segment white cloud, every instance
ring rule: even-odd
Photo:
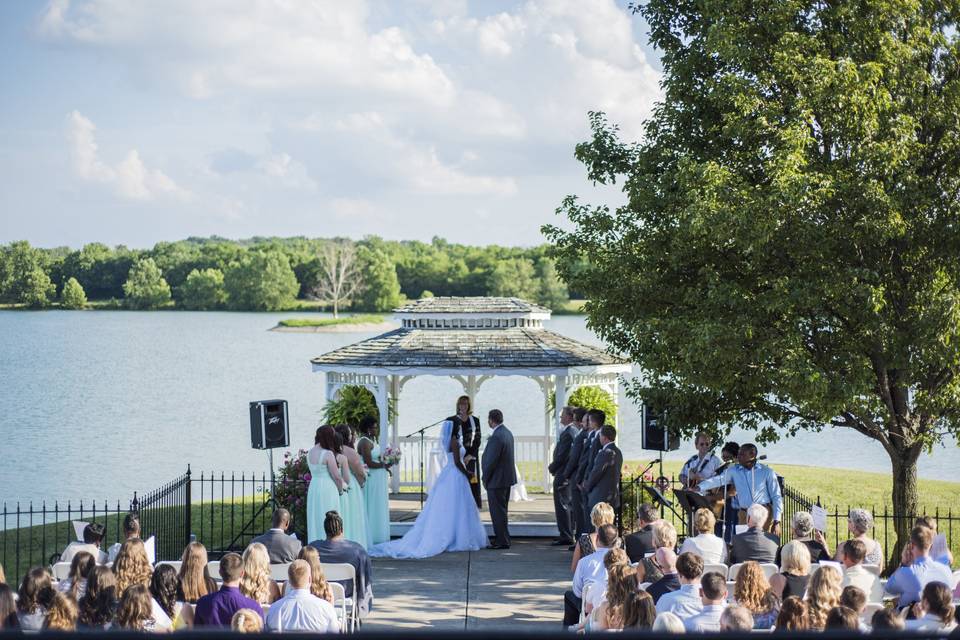
[[[140,200],[151,200],[158,196],[167,196],[185,200],[191,195],[179,186],[168,176],[159,170],[147,168],[141,160],[139,152],[135,149],[129,150],[123,160],[113,166],[104,163],[100,158],[95,136],[96,127],[93,122],[75,110],[67,117],[67,135],[76,174],[84,180],[108,185],[119,195],[126,198]]]

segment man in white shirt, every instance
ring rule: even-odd
[[[725,577],[717,572],[710,572],[703,575],[700,582],[702,608],[701,612],[685,620],[685,627],[688,632],[713,632],[720,631],[720,618],[726,606],[727,591]]]
[[[92,554],[98,564],[105,564],[107,561],[107,554],[100,549],[101,542],[104,536],[104,526],[98,523],[91,523],[86,525],[83,531],[83,542],[77,541],[69,543],[60,556],[59,562],[67,563],[72,562],[74,555],[80,551],[85,551]]]
[[[709,434],[701,431],[695,435],[695,446],[698,453],[688,459],[682,468],[679,477],[684,486],[695,486],[702,480],[714,477],[722,463],[718,457],[711,452],[711,438]]]
[[[597,548],[595,552],[582,558],[577,565],[573,579],[572,590],[565,591],[564,598],[564,627],[578,623],[582,602],[583,589],[587,582],[597,582],[601,584],[606,584],[607,576],[604,560],[606,555],[616,542],[618,536],[616,527],[612,525],[604,525],[597,532]]]
[[[289,584],[287,595],[271,605],[266,617],[266,630],[274,632],[291,632],[338,633],[342,630],[334,607],[328,602],[311,594],[309,587],[312,578],[309,564],[303,560],[295,560],[288,569]]]
[[[678,555],[676,565],[680,586],[678,590],[665,593],[657,600],[656,605],[657,614],[668,612],[674,613],[684,620],[697,615],[701,612],[703,607],[700,592],[700,580],[703,570],[703,559],[689,551]]]
[[[856,586],[866,594],[868,602],[877,603],[882,601],[883,595],[883,587],[878,576],[864,568],[863,563],[866,553],[866,546],[862,541],[854,539],[846,542],[843,547],[842,560],[844,567],[842,587]]]

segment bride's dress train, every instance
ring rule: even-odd
[[[414,525],[402,538],[369,547],[368,554],[372,557],[412,558],[426,558],[447,551],[472,551],[484,548],[487,544],[487,536],[466,477],[454,464],[450,444],[453,425],[448,421],[443,424],[440,440],[446,453],[446,463],[439,475]],[[465,450],[461,446],[460,450],[461,460]]]

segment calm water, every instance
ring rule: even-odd
[[[288,314],[157,312],[0,312],[0,405],[4,414],[0,463],[0,501],[92,498],[126,499],[132,492],[151,489],[183,472],[189,463],[195,471],[266,471],[267,454],[249,448],[248,401],[283,397],[289,401],[292,439],[296,448],[309,446],[324,402],[323,374],[311,373],[309,358],[373,335],[368,333],[282,333],[267,331]],[[815,464],[888,472],[890,463],[879,445],[856,434],[837,430],[805,435],[765,448],[771,463]],[[524,378],[508,377],[486,382],[476,398],[479,412],[501,407],[514,433],[535,435],[543,432],[543,400],[538,385]],[[401,435],[449,415],[461,387],[449,378],[423,377],[406,384],[399,407]],[[919,470],[924,478],[960,479],[960,452],[954,445],[922,458]],[[648,460],[653,457],[640,449],[637,409],[622,397],[621,440],[628,459]],[[589,342],[599,342],[586,328],[583,317],[565,316],[550,321],[550,329]],[[693,448],[687,443],[670,458],[686,457]]]

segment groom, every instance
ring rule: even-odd
[[[482,479],[487,492],[487,499],[493,527],[494,536],[490,549],[510,549],[510,543],[508,528],[508,506],[511,488],[517,481],[514,458],[514,441],[512,433],[503,424],[503,415],[500,410],[494,409],[488,413],[488,424],[491,430],[481,460]]]

